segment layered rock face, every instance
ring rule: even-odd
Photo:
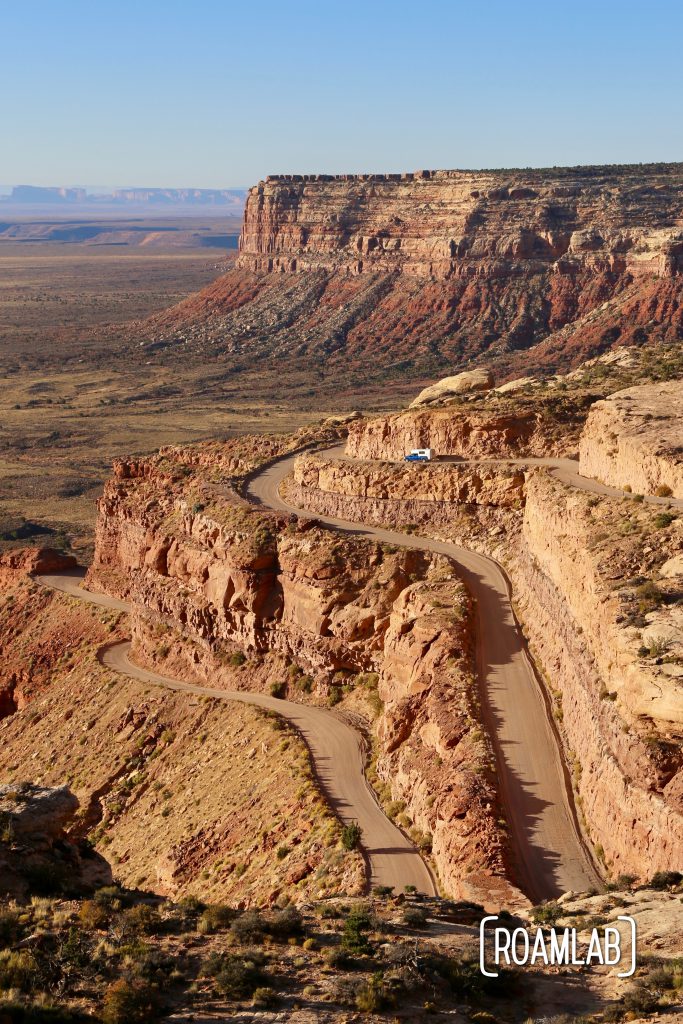
[[[518,899],[501,876],[500,867],[506,859],[503,837],[492,817],[492,794],[493,752],[483,740],[479,727],[480,707],[471,676],[473,657],[469,597],[448,564],[430,580],[410,585],[395,600],[386,634],[380,672],[379,694],[386,704],[377,726],[379,743],[378,772],[390,789],[392,797],[404,802],[414,824],[431,839],[431,848],[444,891],[465,898],[485,901],[488,905]]]
[[[302,487],[335,494],[382,500],[426,502],[470,503],[474,504],[515,507],[521,502],[525,473],[513,468],[462,464],[445,464],[420,466],[416,474],[415,467],[406,465],[389,466],[380,462],[359,462],[352,460],[326,460],[324,456],[306,455],[300,457],[295,464],[294,482]]]
[[[639,386],[620,391],[593,405],[588,417],[579,448],[581,474],[619,488],[630,487],[635,493],[672,495],[683,499],[683,382],[676,380],[670,382]]]
[[[146,336],[158,341],[205,345],[215,354],[266,354],[287,360],[315,357],[328,366],[356,370],[372,358],[373,371],[401,362],[405,374],[466,367],[486,353],[507,375],[526,367],[568,366],[617,344],[660,339],[676,340],[683,333],[683,172],[679,164],[640,167],[609,167],[493,172],[431,171],[401,175],[269,177],[248,192],[237,266],[204,292],[145,324]],[[545,346],[531,353],[524,351],[540,342]]]
[[[567,170],[563,172],[522,171],[500,172],[424,171],[416,174],[349,176],[272,176],[249,190],[240,242],[239,266],[272,272],[333,268],[342,265],[356,273],[387,271],[435,278],[513,275],[559,263],[558,272],[570,273],[589,267],[605,271],[618,271],[642,262],[667,275],[683,269],[683,242],[670,227],[683,213],[679,191],[681,168],[675,166],[671,174],[644,168],[635,176],[617,167]]]
[[[360,420],[350,423],[346,451],[351,458],[370,460],[400,460],[414,448],[431,448],[438,456],[458,456],[464,459],[493,458],[509,458],[566,454],[572,447],[571,415],[566,418],[570,421],[558,434],[557,422],[539,400],[524,408],[488,407],[477,410],[462,406],[440,409],[416,409],[393,415]],[[578,405],[575,410],[576,419],[581,419]]]
[[[556,699],[586,823],[612,871],[645,875],[659,869],[675,869],[683,848],[683,701],[680,692],[682,642],[675,605],[667,610],[668,591],[676,599],[676,579],[666,592],[653,584],[663,560],[681,546],[680,530],[673,525],[661,530],[655,546],[642,541],[657,532],[655,511],[635,505],[629,519],[620,502],[603,499],[598,504],[585,493],[573,491],[543,474],[534,474],[527,485],[523,532],[510,569],[516,601],[534,652],[546,671]],[[672,658],[665,663],[640,643],[654,627],[657,637],[669,636]]]

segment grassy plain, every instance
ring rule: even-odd
[[[95,515],[95,502],[115,456],[149,452],[162,445],[263,430],[289,431],[316,416],[311,412],[297,412],[286,398],[275,404],[265,388],[257,398],[223,365],[206,366],[190,360],[182,369],[132,358],[126,324],[164,308],[206,285],[225,267],[225,255],[201,249],[110,247],[63,243],[5,243],[0,243],[0,545],[9,542],[24,520],[54,529],[77,550],[90,547]]]

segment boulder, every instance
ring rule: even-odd
[[[494,381],[491,372],[486,369],[475,369],[444,378],[438,382],[424,389],[410,405],[409,408],[417,408],[437,403],[439,401],[457,395],[480,391],[488,391],[493,385]]]
[[[518,391],[528,386],[533,386],[538,384],[538,379],[534,377],[522,377],[510,381],[494,389],[497,394],[504,394]]]
[[[78,800],[66,785],[58,787],[46,787],[24,782],[20,783],[0,786],[0,817],[10,826],[13,836],[39,835],[53,839],[61,836],[65,827],[73,818],[79,806]]]
[[[664,578],[674,578],[680,575],[683,575],[683,555],[678,554],[667,560],[661,567],[659,571],[660,576]]]
[[[333,415],[327,418],[323,421],[323,426],[341,426],[354,421],[360,418],[360,414],[357,410],[346,414]]]

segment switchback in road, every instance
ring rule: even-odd
[[[148,684],[229,701],[239,701],[275,712],[289,721],[299,733],[308,746],[317,778],[330,805],[343,823],[357,822],[361,829],[363,850],[368,868],[369,886],[391,886],[398,893],[413,885],[418,892],[431,896],[437,895],[436,886],[427,865],[406,835],[385,816],[364,774],[364,745],[361,735],[339,715],[328,709],[281,700],[261,693],[220,690],[167,677],[138,666],[130,658],[130,642],[119,642],[102,648],[98,654],[99,660],[110,669]],[[36,577],[42,584],[98,606],[123,611],[131,609],[127,603],[107,595],[91,592],[82,587],[84,570],[77,570],[63,574]]]
[[[479,673],[487,722],[497,752],[499,787],[511,836],[513,881],[534,901],[551,898],[569,890],[580,892],[600,887],[602,883],[578,824],[569,777],[546,696],[529,655],[511,606],[509,581],[497,561],[454,544],[325,516],[292,506],[281,497],[278,487],[293,469],[296,454],[275,461],[251,477],[246,494],[251,501],[277,511],[310,517],[329,527],[394,545],[421,549],[449,557],[476,600]],[[320,453],[328,457],[341,457],[340,447]]]

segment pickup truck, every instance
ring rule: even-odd
[[[424,449],[414,449],[408,454],[404,455],[404,461],[413,462],[424,462],[431,461],[432,457],[432,452],[430,448]]]

